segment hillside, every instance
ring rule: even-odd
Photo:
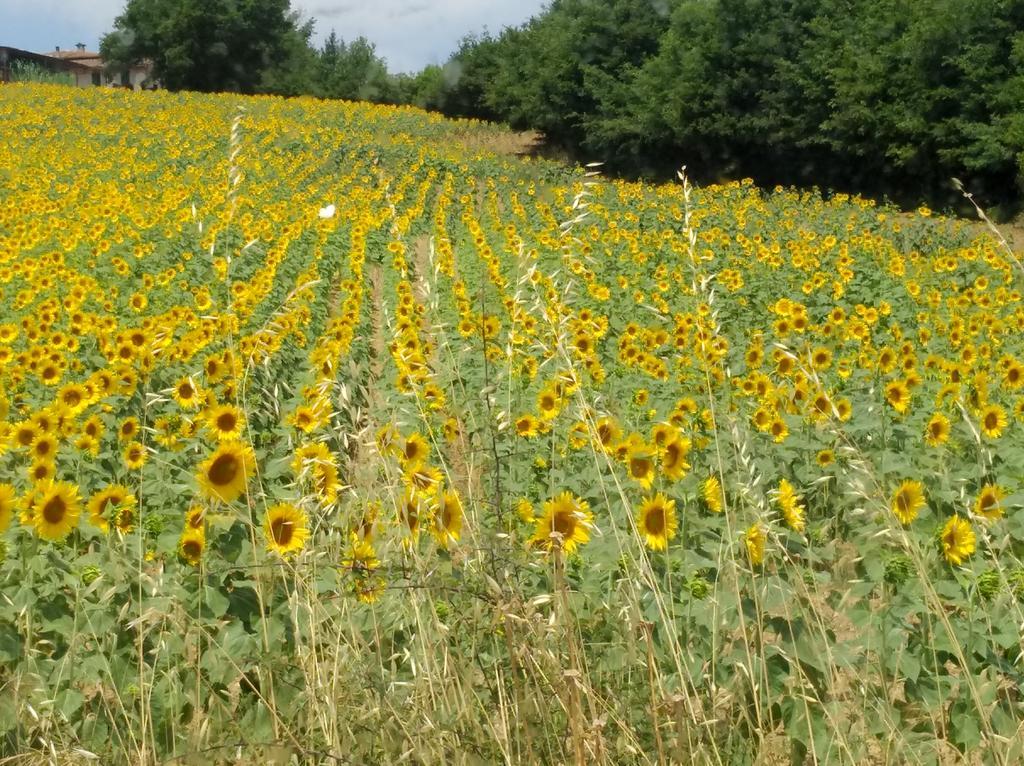
[[[1024,273],[1017,258],[976,227],[922,210],[909,216],[860,198],[731,185],[637,184],[510,154],[518,139],[484,122],[450,121],[413,109],[311,99],[119,92],[11,84],[0,89],[0,256],[0,654],[0,756],[106,763],[215,762],[234,763],[1014,763],[1020,756],[1024,513]]]

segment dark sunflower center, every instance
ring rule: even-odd
[[[665,508],[659,504],[650,509],[645,518],[645,525],[648,533],[652,535],[662,535],[666,527]]]
[[[665,459],[664,461],[665,467],[670,469],[676,467],[681,460],[682,452],[677,443],[673,442],[666,445]]]
[[[238,460],[234,455],[226,454],[216,458],[211,465],[208,471],[208,477],[211,483],[217,486],[224,486],[229,484],[234,481],[238,473]]]
[[[635,477],[643,477],[649,472],[650,463],[647,458],[639,457],[630,458],[630,467],[631,475]]]
[[[235,429],[237,423],[237,419],[233,413],[224,413],[219,415],[216,422],[218,429],[225,432],[229,432]]]
[[[197,540],[187,540],[182,543],[182,552],[185,557],[191,559],[196,559],[202,554],[202,543]]]
[[[67,510],[66,502],[60,497],[54,497],[45,504],[42,510],[42,514],[45,520],[50,524],[58,524],[64,520]]]
[[[194,394],[194,388],[188,383],[184,383],[178,388],[179,396],[183,399],[191,399]]]
[[[293,537],[293,523],[283,518],[279,518],[272,521],[271,526],[271,531],[275,541],[278,545],[285,546],[289,544]]]
[[[999,421],[997,413],[988,413],[985,417],[985,427],[990,430],[997,429]]]
[[[572,535],[576,526],[576,520],[572,510],[563,510],[555,513],[552,522],[552,531],[559,533],[565,539],[569,539]]]

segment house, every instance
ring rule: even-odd
[[[78,43],[73,50],[62,50],[58,47],[44,56],[79,65],[85,69],[75,72],[75,84],[81,87],[102,85],[131,88],[136,91],[152,83],[152,65],[149,61],[134,65],[120,71],[108,70],[99,53],[88,51],[83,43]]]
[[[7,82],[11,80],[16,66],[20,64],[37,66],[51,72],[62,72],[68,74],[77,82],[84,79],[91,84],[91,69],[85,65],[71,60],[65,60],[8,46],[0,46],[0,82]]]

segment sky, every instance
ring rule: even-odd
[[[414,72],[431,63],[444,63],[464,34],[486,30],[496,33],[506,26],[515,26],[527,20],[548,3],[544,0],[292,0],[292,7],[316,22],[315,43],[320,44],[333,28],[341,39],[351,40],[361,35],[376,44],[378,54],[385,58],[391,72]],[[100,37],[112,28],[114,19],[124,7],[125,0],[0,0],[0,44],[37,52],[72,49],[76,43],[85,43],[89,50],[98,50]]]

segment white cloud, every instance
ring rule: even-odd
[[[546,4],[544,0],[360,0],[292,0],[292,4],[304,17],[316,19],[315,42],[322,43],[332,28],[345,41],[363,35],[376,45],[378,54],[386,58],[392,71],[415,71],[430,63],[442,63],[465,34],[486,29],[497,33],[504,27],[522,23]],[[56,46],[69,48],[82,41],[91,49],[98,47],[99,39],[112,28],[114,19],[124,7],[124,0],[0,0],[0,44],[40,51],[52,50]]]
[[[362,35],[376,44],[378,53],[387,59],[391,71],[415,71],[430,63],[443,63],[463,36],[472,32],[481,32],[485,27],[495,33],[507,26],[519,25],[547,4],[542,0],[378,0],[374,2],[358,2],[354,0],[300,0],[293,4],[304,16],[316,18],[317,40],[323,40],[333,28],[341,39],[350,40]]]

